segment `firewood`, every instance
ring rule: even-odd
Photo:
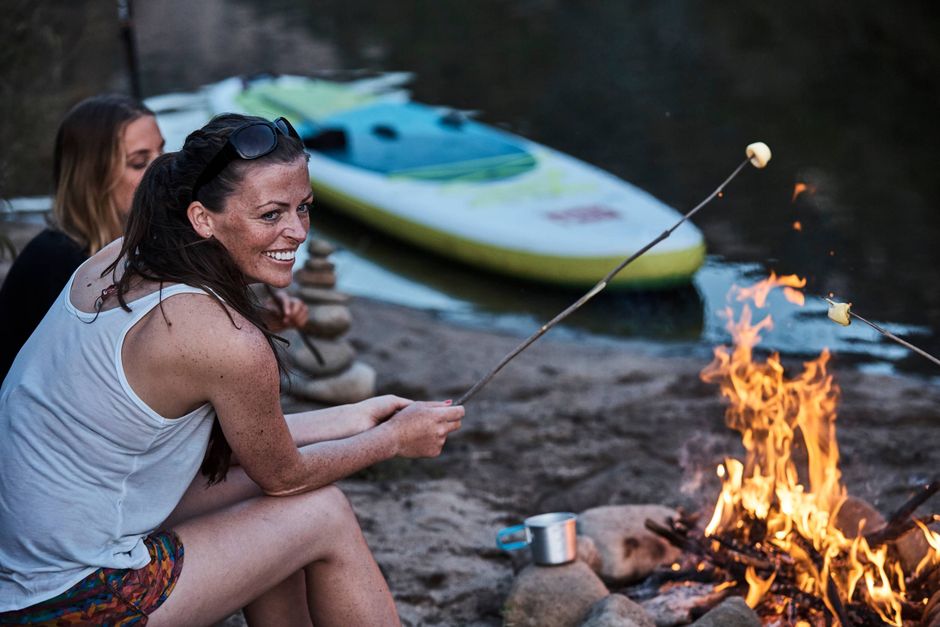
[[[915,526],[910,519],[915,510],[940,490],[940,479],[934,479],[913,496],[893,513],[884,527],[864,536],[870,547],[879,546],[899,537]]]

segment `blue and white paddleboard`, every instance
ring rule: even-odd
[[[401,239],[462,262],[515,277],[577,287],[589,286],[680,219],[680,214],[646,192],[602,170],[547,147],[475,121],[459,112],[411,102],[406,91],[395,88],[394,80],[371,79],[346,83],[290,76],[249,80],[233,78],[208,86],[196,94],[169,94],[147,100],[157,114],[170,151],[179,147],[188,132],[204,124],[214,114],[231,111],[272,118],[283,115],[304,135],[310,150],[309,170],[315,196],[345,213]],[[623,271],[611,282],[613,287],[656,288],[687,283],[704,260],[705,246],[700,230],[687,223]]]

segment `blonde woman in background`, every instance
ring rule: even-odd
[[[87,98],[71,109],[62,120],[55,140],[53,173],[54,183],[53,224],[29,242],[17,258],[0,290],[0,384],[4,380],[16,356],[80,264],[123,234],[134,195],[146,169],[163,152],[164,140],[152,111],[139,101],[123,95],[109,94]],[[267,304],[266,324],[275,332],[291,327],[301,328],[306,322],[309,314],[307,304],[278,291]]]
[[[163,152],[164,140],[157,125],[154,113],[135,99],[119,95],[100,95],[83,100],[70,110],[60,124],[55,141],[53,174],[54,186],[53,224],[30,241],[13,264],[0,292],[0,382],[5,377],[15,357],[79,265],[106,245],[122,235],[135,190],[149,164]]]

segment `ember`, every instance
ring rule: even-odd
[[[815,186],[806,184],[807,183],[799,182],[795,184],[791,202],[795,202],[801,194],[806,193],[811,195],[816,192]]]
[[[871,529],[863,518],[856,529],[838,529],[835,519],[849,495],[842,484],[835,427],[839,390],[826,368],[831,355],[825,350],[792,379],[786,376],[779,354],[772,354],[764,361],[754,360],[754,348],[773,323],[769,315],[754,323],[754,308],[764,308],[769,292],[780,287],[789,301],[802,306],[805,281],[795,276],[772,276],[748,288],[734,288],[732,298],[745,303],[736,321],[730,306],[724,310],[735,346],[715,348],[714,359],[701,373],[702,380],[719,384],[722,396],[729,401],[725,422],[740,433],[747,453],[745,461],[729,458],[717,468],[724,487],[704,532],[698,531],[693,520],[674,521],[669,529],[648,522],[648,526],[674,544],[715,564],[716,577],[731,581],[768,624],[827,623],[832,616],[842,624],[877,624],[906,625],[905,620],[920,618],[940,576],[940,535],[911,515],[918,506],[940,488],[936,481],[899,511],[880,529]],[[930,547],[913,572],[905,572],[891,542],[916,526]],[[928,525],[939,517],[926,517]]]

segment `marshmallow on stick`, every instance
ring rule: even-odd
[[[835,322],[844,326],[850,325],[851,321],[850,315],[851,303],[841,303],[826,299],[829,304],[828,313],[828,317]]]
[[[756,142],[746,146],[746,155],[753,166],[759,169],[763,169],[773,157],[768,146],[762,142]]]
[[[904,340],[876,324],[851,311],[851,303],[840,303],[827,298],[823,298],[829,304],[828,317],[839,324],[845,326],[849,326],[852,317],[871,327],[886,337],[911,350],[917,353],[940,366],[940,359]]]

